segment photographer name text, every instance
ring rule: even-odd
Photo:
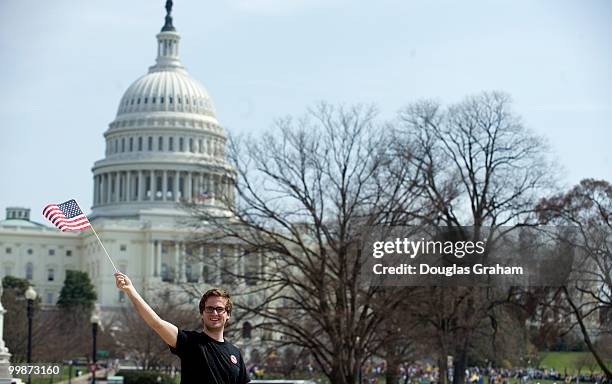
[[[486,266],[482,264],[475,264],[472,266],[459,266],[455,264],[448,266],[432,266],[422,263],[418,265],[403,264],[392,266],[386,266],[382,264],[375,264],[373,267],[373,273],[377,275],[440,275],[444,276],[467,275],[523,275],[523,267],[517,266],[504,266],[497,264],[490,266]]]

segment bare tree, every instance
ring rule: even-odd
[[[421,204],[425,209],[421,218],[423,223],[457,229],[467,226],[473,227],[470,240],[482,240],[482,231],[487,227],[487,244],[492,245],[497,238],[526,223],[532,218],[536,203],[553,185],[553,169],[546,160],[546,147],[543,140],[529,131],[512,110],[509,96],[500,92],[483,93],[446,108],[434,101],[417,102],[399,112],[400,127],[396,130],[395,150],[398,156],[406,156],[413,168],[423,197]],[[456,289],[436,289],[433,295],[435,303],[426,314],[438,334],[437,341],[441,350],[454,354],[454,384],[462,384],[469,351],[477,331],[495,317],[494,307],[507,301],[511,296],[508,292],[468,287]],[[441,356],[441,382],[445,383],[446,358]]]
[[[257,296],[259,288],[259,302],[246,308],[258,330],[281,335],[276,345],[292,345],[308,350],[324,373],[334,383],[354,383],[364,360],[378,349],[382,341],[376,334],[386,315],[402,300],[402,296],[375,286],[360,285],[359,276],[362,263],[360,252],[363,231],[370,225],[394,220],[410,211],[413,196],[406,169],[391,160],[387,151],[389,144],[386,127],[377,125],[375,109],[362,107],[337,108],[322,103],[298,120],[288,118],[277,122],[276,129],[260,138],[233,139],[228,155],[237,172],[236,188],[237,201],[226,200],[225,210],[217,214],[208,208],[197,211],[201,221],[216,228],[216,233],[207,233],[206,237],[210,242],[230,241],[244,249],[240,260],[246,265],[243,274],[247,279],[242,292]],[[253,268],[252,259],[260,257],[259,268]]]
[[[396,148],[398,155],[409,155],[413,164],[420,172],[414,172],[420,179],[420,185],[426,198],[423,202],[431,209],[423,219],[432,223],[456,227],[465,226],[497,228],[522,224],[533,214],[534,207],[545,192],[550,191],[553,184],[554,168],[546,159],[547,148],[542,139],[525,128],[520,119],[511,109],[511,98],[504,93],[490,92],[467,98],[461,103],[445,108],[433,101],[418,102],[400,111],[399,118],[401,125],[397,131]]]
[[[558,233],[558,239],[575,251],[575,270],[567,286],[562,289],[571,312],[589,350],[608,379],[612,379],[612,373],[603,360],[593,341],[588,328],[588,321],[601,324],[603,333],[612,331],[606,324],[610,324],[612,309],[612,187],[607,181],[586,179],[569,191],[541,201],[537,208],[542,223],[564,226]]]
[[[91,360],[92,348],[92,326],[90,322],[91,311],[80,312],[81,307],[72,307],[64,309],[55,308],[48,308],[37,315],[37,327],[33,334],[33,340],[36,340],[36,348],[34,356],[43,361],[61,361],[67,359],[88,356]]]

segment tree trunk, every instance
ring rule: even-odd
[[[563,290],[567,299],[576,317],[579,325],[586,345],[605,375],[607,380],[612,380],[612,372],[607,366],[604,362],[592,343],[587,330],[580,310],[575,304],[572,300],[568,291],[564,285]]]
[[[342,374],[342,369],[339,367],[335,367],[333,368],[332,369],[331,376],[330,378],[331,384],[353,384],[356,382],[356,378],[352,373],[347,375]]]
[[[453,379],[453,384],[465,384],[466,374],[465,376],[465,371],[467,367],[467,356],[468,338],[466,335],[464,340],[463,345],[460,346],[458,351],[456,360],[454,360]]]
[[[448,382],[448,355],[445,350],[443,350],[442,355],[438,358],[439,376],[439,384],[447,384]]]
[[[388,359],[387,362],[387,367],[385,375],[386,384],[399,384],[399,369],[400,365],[398,361],[395,359]]]

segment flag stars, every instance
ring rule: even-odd
[[[59,205],[60,210],[64,212],[66,218],[72,218],[74,217],[82,214],[82,212],[74,199],[73,199]]]

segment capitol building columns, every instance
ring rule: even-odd
[[[111,199],[111,189],[110,176],[107,174],[105,174],[104,176],[105,188],[105,192],[106,190],[105,196],[104,203],[110,203]]]
[[[172,283],[197,282],[202,282],[205,269],[205,247],[202,246],[191,248],[189,243],[185,240],[173,239],[157,239],[153,238],[148,243],[147,250],[148,254],[147,261],[144,266],[146,271],[145,276],[145,280],[150,282],[161,281]]]
[[[164,171],[161,171],[162,175],[161,192],[161,199],[162,201],[166,201],[167,193],[168,189],[167,180],[168,175],[166,170],[162,170]]]
[[[159,278],[159,271],[157,268],[157,261],[161,254],[160,247],[161,247],[158,241],[154,240],[150,240],[148,244],[149,253],[147,258],[147,262],[145,267],[147,271],[147,277],[150,281],[151,278]]]
[[[211,204],[216,199],[228,198],[232,201],[234,195],[232,185],[232,179],[227,176],[203,171],[159,169],[139,169],[124,171],[108,171],[94,176],[94,208],[112,205],[130,204],[157,201],[162,203],[166,202],[175,203],[182,202]]]
[[[126,192],[125,196],[125,200],[128,202],[130,202],[132,196],[131,185],[131,171],[127,171],[129,172],[126,172],[125,185]]]

